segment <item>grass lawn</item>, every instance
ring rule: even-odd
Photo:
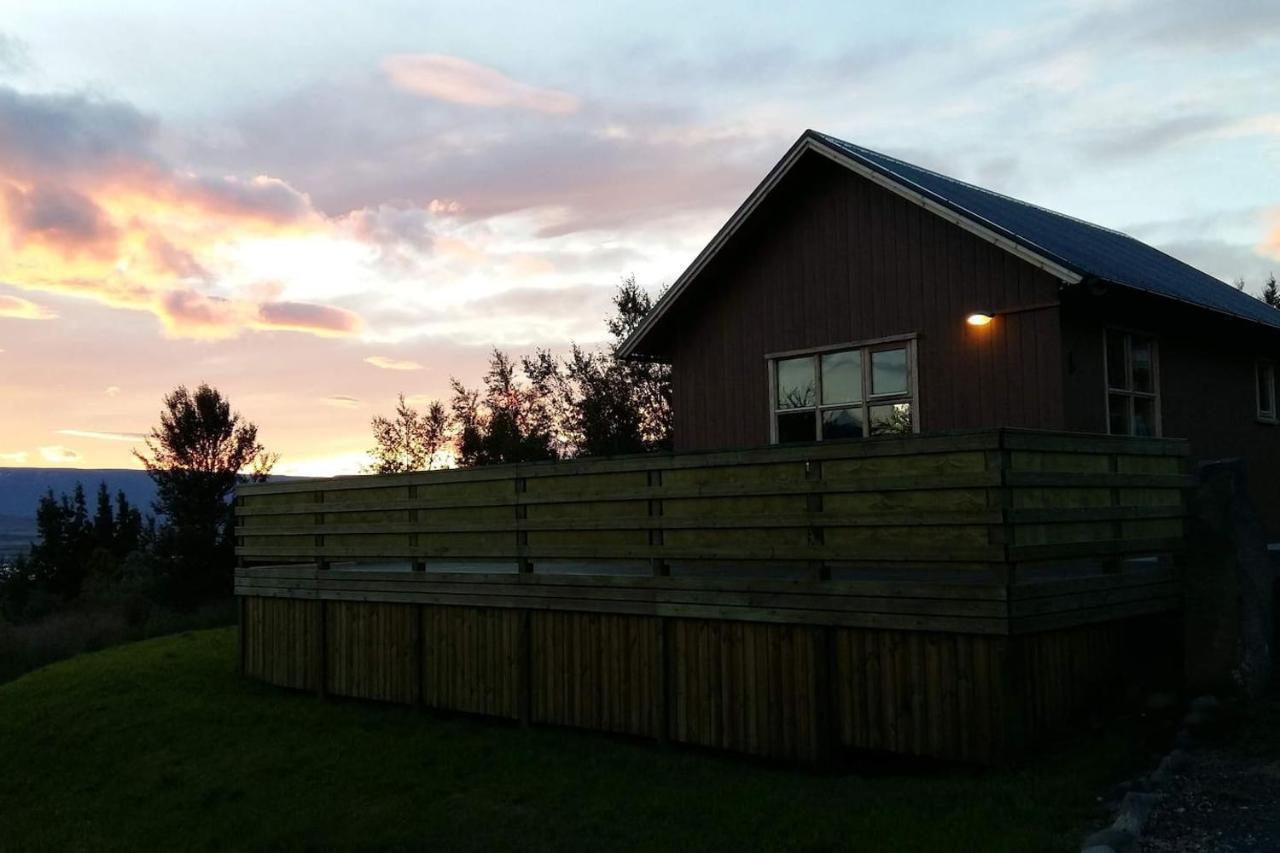
[[[1075,850],[1082,831],[1097,821],[1095,795],[1149,759],[1141,739],[1121,728],[1064,746],[1016,770],[865,768],[827,776],[597,735],[437,717],[394,706],[323,700],[242,681],[235,673],[235,629],[217,629],[148,640],[62,661],[0,687],[0,850],[432,849],[437,850],[704,850],[1031,851]]]

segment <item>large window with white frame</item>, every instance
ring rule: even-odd
[[[1270,423],[1280,423],[1280,407],[1277,403],[1276,364],[1270,361],[1258,361],[1255,366],[1256,374],[1257,416],[1259,420]]]
[[[1158,351],[1156,338],[1142,333],[1112,329],[1105,334],[1106,390],[1108,433],[1116,435],[1157,436],[1161,434]]]
[[[899,339],[865,344],[856,344],[801,353],[788,353],[769,357],[771,392],[771,433],[774,444],[908,434],[917,430],[918,414],[915,397],[915,341]]]

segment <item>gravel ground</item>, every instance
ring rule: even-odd
[[[1142,837],[1141,850],[1150,853],[1247,853],[1280,851],[1280,698],[1271,698],[1227,714],[1219,730],[1205,735],[1202,746],[1193,750],[1189,764],[1169,785],[1167,798],[1154,810]]]

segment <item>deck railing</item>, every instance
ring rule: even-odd
[[[1071,714],[1120,659],[1125,620],[1177,610],[1182,600],[1172,556],[1182,545],[1187,446],[1181,441],[993,430],[868,441],[245,485],[237,496],[237,592],[242,598],[242,664],[248,673],[287,686],[662,738],[811,761],[831,745],[990,761]]]
[[[249,563],[405,560],[424,568],[466,560],[504,561],[524,572],[544,561],[586,561],[600,566],[638,560],[658,574],[712,564],[806,566],[819,578],[841,569],[943,569],[1004,582],[1016,578],[1018,568],[1169,553],[1181,542],[1186,448],[1185,442],[999,430],[863,442],[506,466],[243,486],[236,501],[238,556]]]

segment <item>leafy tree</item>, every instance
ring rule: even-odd
[[[229,499],[237,483],[264,480],[279,457],[267,452],[257,437],[257,426],[233,412],[229,401],[205,383],[192,392],[182,386],[165,397],[160,426],[154,427],[146,441],[147,453],[134,452],[157,486],[156,510],[165,521],[158,538],[159,553],[168,577],[170,594],[177,603],[189,605],[205,597],[229,593],[234,560],[234,517]]]
[[[549,460],[560,456],[554,431],[553,401],[549,400],[540,385],[520,382],[513,360],[496,348],[491,355],[489,369],[484,378],[483,391],[468,388],[455,378],[451,380],[453,393],[451,412],[457,431],[457,452],[459,463],[466,466]]]
[[[424,412],[418,412],[408,404],[401,393],[395,415],[391,418],[376,416],[371,421],[376,446],[369,453],[375,458],[371,470],[375,473],[392,473],[429,470],[436,464],[438,453],[446,447],[450,439],[450,419],[443,405],[438,401],[432,401]]]
[[[524,371],[543,397],[552,401],[560,431],[571,453],[586,456],[615,455],[669,449],[672,441],[670,369],[668,365],[623,359],[619,351],[624,341],[637,327],[653,306],[650,298],[631,276],[624,280],[613,297],[615,312],[605,323],[612,339],[606,350],[591,353],[574,343],[568,356],[560,360],[544,349],[523,361]]]

